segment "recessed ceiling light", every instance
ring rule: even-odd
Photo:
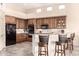
[[[52,11],[52,7],[48,7],[47,10],[48,11]]]
[[[36,12],[39,13],[41,12],[41,9],[37,9]]]
[[[59,5],[59,9],[62,10],[60,9],[65,9],[65,5]]]

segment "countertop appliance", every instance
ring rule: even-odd
[[[14,44],[16,44],[16,24],[6,24],[6,46]]]

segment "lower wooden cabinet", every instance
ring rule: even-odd
[[[28,36],[25,34],[16,34],[16,43],[20,42],[27,41]]]
[[[16,34],[16,43],[27,41],[28,42],[32,42],[32,35],[27,35],[29,34],[25,35],[27,34]]]

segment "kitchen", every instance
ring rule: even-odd
[[[6,14],[5,17],[5,22],[6,36],[5,40],[6,42],[6,46],[8,46],[21,43],[24,42],[31,42],[32,44],[32,51],[35,56],[39,55],[38,54],[38,51],[35,50],[39,48],[34,46],[36,45],[34,44],[39,45],[37,44],[39,39],[34,37],[37,37],[35,36],[44,35],[48,35],[46,34],[50,35],[49,39],[51,40],[52,38],[53,40],[57,38],[53,38],[53,36],[51,35],[56,34],[60,33],[60,32],[62,29],[66,31],[64,32],[71,34],[69,33],[74,33],[75,31],[76,35],[74,43],[74,45],[78,46],[79,45],[78,42],[78,32],[77,34],[78,30],[76,26],[75,28],[76,24],[76,23],[74,22],[75,20],[74,19],[77,19],[78,17],[74,15],[73,14],[73,13],[76,14],[78,14],[77,12],[74,13],[74,11],[75,10],[79,11],[78,10],[78,7],[74,7],[72,6],[77,4],[63,4],[65,5],[59,4],[53,4],[53,11],[54,11],[52,14],[52,9],[47,7],[52,6],[52,4],[46,4],[45,5],[45,6],[42,6],[40,5],[43,5],[44,5],[44,4],[36,4],[34,6],[36,7],[34,9],[30,9],[28,12],[28,8],[26,12],[28,14],[18,13],[18,10],[21,10],[16,8],[15,9],[13,14],[13,10],[9,11],[7,8],[5,14]],[[49,53],[50,57],[52,55],[51,52],[52,50],[49,49]],[[14,4],[16,7],[16,5],[18,6],[21,4],[17,5],[19,4]],[[39,10],[41,9],[38,9],[40,8],[43,10],[41,11]],[[38,11],[38,12],[36,11],[35,13],[36,8]],[[62,7],[60,8],[59,6],[61,5]],[[48,45],[50,46],[49,48],[53,45]],[[29,4],[25,4],[26,6]],[[78,22],[78,20],[76,20],[76,22]],[[38,7],[36,6],[35,6],[36,5],[38,5],[38,6]],[[31,5],[29,6],[32,6],[33,4]],[[39,8],[39,5],[41,6],[40,7]],[[70,8],[71,5],[72,8]],[[75,23],[75,25],[73,25],[74,23]],[[46,10],[47,8],[47,12]],[[16,9],[16,13],[15,11]],[[73,22],[72,20],[73,20],[74,20]],[[72,12],[71,10],[72,9]],[[45,12],[42,12],[43,11]],[[78,23],[77,24],[78,26]],[[13,29],[15,30],[12,30]],[[34,41],[35,40],[37,41]]]
[[[16,34],[15,35],[16,35],[16,43],[23,42],[23,41],[29,41],[29,42],[32,42],[32,35],[30,35],[35,33],[35,31],[38,31],[36,29],[57,29],[58,28],[58,29],[64,29],[66,25],[65,25],[65,22],[66,22],[66,16],[59,16],[59,17],[48,17],[48,18],[42,18],[42,19],[41,18],[37,18],[37,19],[27,19],[26,21],[25,19],[20,19],[15,17],[12,17],[12,16],[5,16],[5,22],[6,22],[6,24],[15,24],[16,25]],[[61,22],[63,21],[63,24],[58,23],[58,21]],[[46,28],[43,28],[44,26],[48,26]],[[51,22],[53,22],[52,24]],[[58,24],[60,24],[60,26]],[[33,30],[31,30],[33,28]],[[11,38],[13,38],[12,36]],[[11,22],[10,19],[11,19]],[[57,19],[57,20],[56,19]],[[60,20],[59,20],[60,19]],[[56,23],[56,24],[55,24]],[[64,25],[63,24],[64,24]],[[59,28],[60,27],[60,28]],[[30,28],[31,28],[31,29]],[[35,30],[35,31],[34,30]],[[10,36],[9,36],[10,37]]]

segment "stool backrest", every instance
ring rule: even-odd
[[[74,40],[75,34],[76,33],[72,33],[71,35],[71,39]]]
[[[67,35],[59,35],[59,41],[64,42],[67,40]]]
[[[39,42],[40,42],[48,44],[49,38],[49,36],[39,36]]]

